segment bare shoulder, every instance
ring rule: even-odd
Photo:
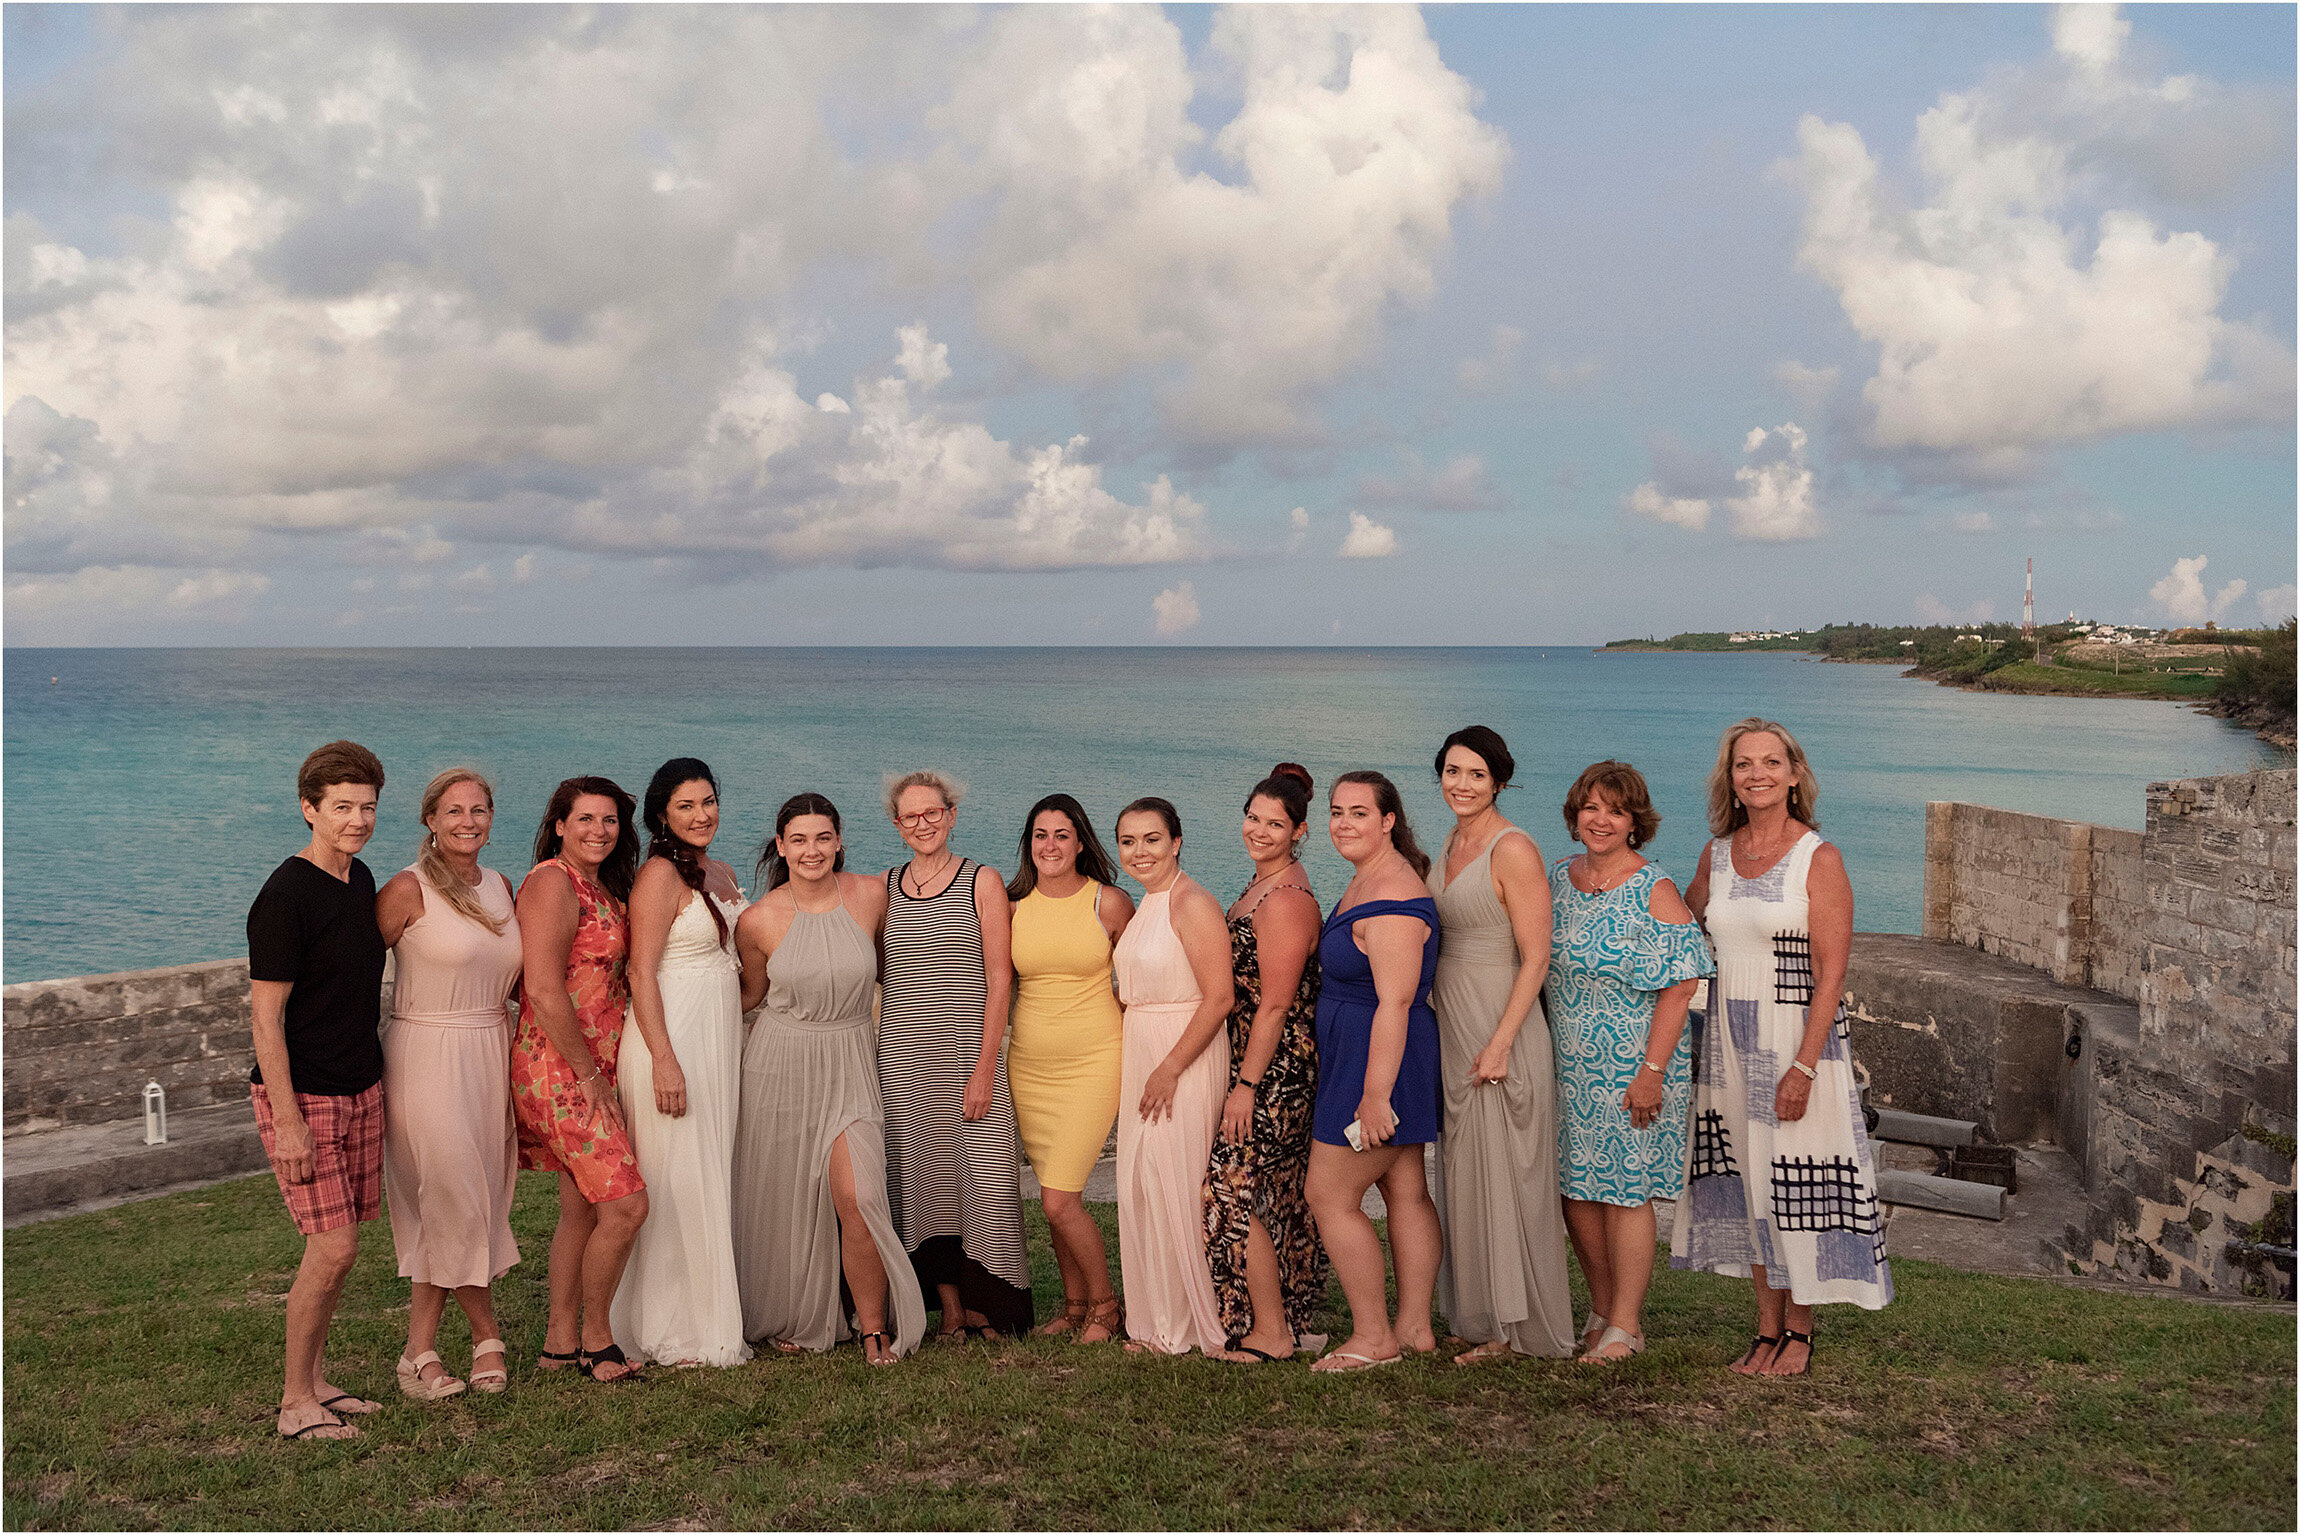
[[[661,894],[670,886],[684,887],[684,879],[667,858],[651,857],[643,861],[633,887],[635,893],[643,891],[651,895]]]
[[[1428,897],[1429,891],[1425,880],[1413,873],[1410,867],[1402,865],[1393,870],[1385,870],[1367,883],[1361,891],[1362,901],[1404,901]]]
[[[1219,925],[1224,921],[1221,905],[1196,879],[1185,877],[1176,886],[1173,905],[1176,916]]]
[[[887,889],[883,879],[844,871],[840,876],[842,898],[850,902],[870,908],[882,908],[887,902]]]
[[[1502,833],[1494,843],[1491,855],[1491,866],[1498,875],[1513,881],[1539,881],[1546,877],[1541,850],[1529,832],[1513,826]]]
[[[574,886],[566,870],[554,859],[537,865],[522,882],[516,899],[523,907],[532,900],[552,904],[566,904],[571,910],[575,903]]]
[[[1661,922],[1672,924],[1684,924],[1693,921],[1692,914],[1673,881],[1665,876],[1655,879],[1648,901],[1648,911]]]
[[[977,867],[974,883],[978,901],[994,898],[1003,906],[1006,902],[1004,876],[994,867],[986,863],[980,863]]]
[[[391,876],[378,892],[378,900],[407,900],[420,895],[421,883],[414,869],[405,869]]]
[[[1137,907],[1125,888],[1115,884],[1103,885],[1101,900],[1103,914],[1107,917],[1114,913],[1123,918],[1130,919]]]

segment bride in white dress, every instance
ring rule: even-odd
[[[609,1313],[616,1334],[639,1358],[665,1364],[739,1365],[748,1359],[733,1252],[731,1182],[742,1054],[740,971],[732,940],[735,920],[746,904],[731,869],[706,854],[720,818],[715,779],[702,761],[683,757],[664,764],[650,784],[641,811],[651,844],[629,904],[631,1013],[617,1073],[620,1095],[650,1207]]]

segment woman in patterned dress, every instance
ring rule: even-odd
[[[1216,1297],[1234,1359],[1272,1361],[1290,1356],[1310,1332],[1311,1311],[1326,1289],[1327,1260],[1304,1196],[1316,1085],[1315,1021],[1320,978],[1316,954],[1321,912],[1299,860],[1313,782],[1306,768],[1282,762],[1249,794],[1241,834],[1256,874],[1228,912],[1235,1000],[1228,1022],[1231,1051],[1230,1087],[1207,1171],[1203,1200],[1205,1242]]]
[[[1553,927],[1548,989],[1562,1103],[1559,1152],[1568,1232],[1589,1289],[1592,1311],[1583,1333],[1582,1363],[1607,1363],[1643,1352],[1642,1307],[1656,1253],[1655,1198],[1675,1199],[1681,1191],[1691,1067],[1682,1037],[1696,980],[1712,970],[1708,947],[1673,884],[1638,853],[1660,825],[1642,776],[1626,763],[1608,760],[1584,770],[1564,801],[1564,822],[1586,851],[1550,869]]]
[[[608,778],[590,776],[567,779],[554,791],[537,833],[534,867],[521,886],[516,906],[523,953],[522,1009],[510,1061],[522,1166],[559,1173],[560,1216],[549,1260],[549,1317],[540,1368],[555,1369],[574,1363],[590,1379],[615,1382],[639,1373],[613,1341],[609,1310],[649,1204],[618,1098],[615,1071],[628,1003],[626,907],[639,855],[632,797]]]
[[[1843,858],[1817,833],[1817,783],[1791,732],[1775,722],[1749,717],[1726,730],[1709,784],[1710,842],[1687,897],[1717,946],[1718,968],[1704,1025],[1686,1199],[1672,1228],[1672,1265],[1750,1277],[1755,1291],[1758,1334],[1731,1369],[1742,1374],[1803,1375],[1811,1364],[1813,1305],[1838,1301],[1878,1310],[1893,1297],[1876,1194],[1876,1163],[1859,1105],[1841,996],[1855,914]]]
[[[940,1336],[946,1340],[1026,1333],[1034,1322],[1019,1179],[1021,1144],[1003,1053],[1012,981],[1009,902],[998,871],[957,854],[949,845],[962,789],[938,773],[921,770],[892,780],[886,797],[887,812],[913,856],[884,875],[887,892],[877,1058],[886,1125],[886,1172],[894,1223],[928,1303],[941,1309]]]

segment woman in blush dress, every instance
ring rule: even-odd
[[[1630,764],[1608,760],[1584,769],[1564,801],[1565,824],[1586,851],[1555,863],[1549,875],[1553,913],[1549,993],[1561,1091],[1560,1156],[1568,1231],[1592,1299],[1581,1363],[1606,1364],[1643,1352],[1642,1307],[1656,1254],[1655,1199],[1676,1199],[1682,1191],[1691,1066],[1682,1037],[1696,980],[1712,970],[1707,944],[1672,883],[1638,853],[1660,825],[1644,780]]]
[[[1313,784],[1306,768],[1283,762],[1252,790],[1243,808],[1242,837],[1256,874],[1227,912],[1235,998],[1228,1029],[1232,1065],[1229,1090],[1204,1183],[1204,1232],[1213,1284],[1234,1359],[1272,1363],[1309,1344],[1312,1308],[1324,1297],[1328,1262],[1304,1197],[1316,1087],[1317,938],[1322,914],[1299,860]]]
[[[1441,1303],[1455,1333],[1476,1345],[1454,1360],[1466,1365],[1517,1355],[1565,1358],[1574,1351],[1564,1218],[1558,1183],[1554,1052],[1539,995],[1548,966],[1552,911],[1542,856],[1532,837],[1502,816],[1497,799],[1514,774],[1515,762],[1501,735],[1485,726],[1471,726],[1449,735],[1436,756],[1438,783],[1458,821],[1427,877],[1443,935],[1431,1002],[1438,1020],[1446,1111],[1439,1163],[1451,1292]]]
[[[1381,773],[1361,769],[1338,777],[1329,802],[1329,836],[1356,873],[1321,929],[1317,1091],[1307,1197],[1352,1314],[1351,1337],[1311,1366],[1323,1372],[1362,1371],[1436,1349],[1431,1307],[1443,1249],[1440,1222],[1426,1184],[1422,1147],[1439,1138],[1442,1114],[1437,1023],[1429,1004],[1439,948],[1439,917],[1424,883],[1430,863],[1413,836],[1394,783]],[[1377,1181],[1383,1190],[1396,1273],[1397,1313],[1393,1322],[1386,1302],[1384,1253],[1361,1201]]]
[[[635,878],[640,843],[631,824],[636,803],[613,780],[589,775],[562,781],[549,800],[535,843],[535,863],[516,897],[523,956],[520,1018],[511,1053],[511,1083],[522,1166],[558,1174],[560,1213],[549,1256],[549,1312],[541,1370],[575,1365],[588,1378],[606,1383],[636,1378],[639,1369],[614,1342],[609,1309],[649,1205],[614,1082],[627,1011],[628,898]]]
[[[887,1177],[894,1222],[921,1286],[941,1308],[940,1336],[953,1340],[1023,1334],[1034,1324],[1019,1177],[1021,1147],[1003,1053],[1013,973],[1009,949],[1009,904],[998,872],[950,849],[962,789],[940,773],[921,770],[891,780],[885,808],[913,856],[884,875],[888,904],[882,939],[882,982],[877,1061],[886,1121]]]
[[[704,762],[683,756],[664,763],[652,777],[641,806],[650,845],[630,898],[630,1022],[615,1076],[639,1169],[652,1193],[650,1215],[640,1231],[610,1311],[612,1330],[644,1361],[675,1365],[733,1366],[747,1361],[733,1251],[730,1186],[739,1098],[742,1039],[739,968],[732,933],[745,903],[732,870],[707,853],[721,820],[716,778]]]
[[[1750,1278],[1755,1294],[1757,1335],[1732,1369],[1742,1374],[1803,1375],[1812,1362],[1813,1306],[1833,1302],[1879,1310],[1894,1294],[1877,1204],[1876,1161],[1860,1106],[1842,997],[1854,918],[1853,894],[1841,855],[1817,833],[1817,781],[1801,747],[1781,724],[1749,717],[1726,730],[1709,783],[1710,845],[1686,898],[1716,945],[1717,972],[1702,1033],[1686,1198],[1672,1226],[1672,1264]]]
[[[1006,885],[1012,908],[1012,959],[1016,980],[1007,1064],[1022,1142],[1035,1172],[1065,1293],[1064,1313],[1037,1330],[1040,1335],[1070,1334],[1075,1342],[1104,1342],[1118,1333],[1121,1318],[1100,1227],[1084,1209],[1083,1190],[1117,1119],[1120,1103],[1122,1022],[1113,986],[1112,950],[1134,912],[1133,902],[1116,886],[1107,856],[1079,802],[1065,793],[1040,799],[1025,820],[1018,872]]]
[[[1114,968],[1125,1012],[1117,1160],[1121,1272],[1128,1303],[1128,1350],[1180,1354],[1196,1348],[1219,1358],[1227,1354],[1227,1335],[1214,1297],[1202,1228],[1202,1189],[1229,1076],[1229,1048],[1223,1025],[1234,1000],[1227,932],[1219,904],[1180,868],[1181,825],[1173,805],[1160,798],[1143,798],[1124,809],[1115,828],[1119,861],[1146,893],[1114,952]]]
[[[736,924],[746,1005],[764,1001],[743,1052],[741,1126],[736,1159],[734,1229],[745,1333],[789,1353],[826,1350],[851,1334],[859,1335],[868,1364],[890,1365],[917,1347],[925,1333],[925,1309],[916,1277],[896,1230],[886,1191],[884,1119],[875,1064],[871,1000],[887,897],[882,883],[843,872],[842,826],[835,805],[811,792],[785,802],[762,860],[767,890]],[[842,1304],[842,1287],[853,1303],[852,1320]]]
[[[450,1293],[466,1316],[473,1340],[469,1385],[479,1391],[502,1392],[508,1385],[507,1355],[492,1310],[490,1284],[520,1260],[508,1219],[518,1172],[508,1066],[513,1027],[506,1001],[521,972],[521,946],[509,881],[477,862],[490,837],[494,805],[488,781],[472,768],[452,768],[436,776],[425,790],[419,813],[426,832],[416,863],[387,882],[376,901],[377,924],[396,961],[391,1016],[382,1036],[386,1106],[384,1160],[389,1212],[401,1276],[411,1280],[408,1341],[397,1371],[407,1396],[435,1401],[465,1388],[438,1360],[435,1337]]]

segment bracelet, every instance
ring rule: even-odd
[[[1641,1060],[1641,1070],[1648,1070],[1657,1074],[1666,1075],[1666,1067],[1655,1063],[1649,1059]]]
[[[1236,1085],[1244,1087],[1251,1091],[1257,1091],[1261,1083],[1259,1079],[1253,1080],[1245,1079],[1242,1075],[1236,1080]]]
[[[1809,1080],[1817,1080],[1817,1069],[1806,1064],[1800,1060],[1793,1059],[1790,1064],[1792,1069],[1802,1073]]]

